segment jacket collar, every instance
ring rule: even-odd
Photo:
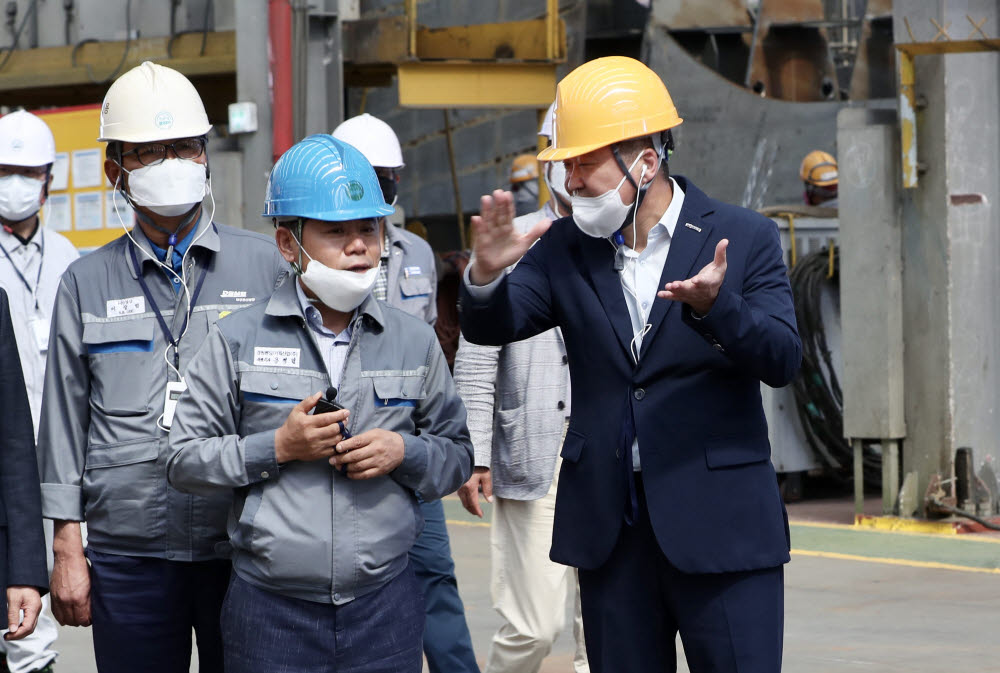
[[[682,176],[674,176],[686,196],[671,240],[669,252],[659,281],[658,290],[669,282],[686,279],[696,272],[693,268],[695,262],[704,247],[709,240],[713,225],[709,220],[703,219],[716,210],[713,201],[692,183]],[[640,357],[647,352],[665,318],[678,302],[656,298],[653,303],[648,320],[650,330],[643,339]]]
[[[145,269],[146,265],[154,263],[150,256],[155,257],[151,243],[137,220],[131,231],[131,237],[135,242],[125,236],[125,252],[126,264],[133,278],[137,277],[135,268],[131,263],[128,246],[137,245],[140,249],[135,252],[141,268]],[[196,226],[197,230],[191,245],[188,249],[201,248],[216,254],[221,248],[221,239],[216,226],[205,218],[201,216]],[[202,230],[208,227],[208,231]],[[149,254],[143,254],[142,250]]]
[[[294,274],[289,274],[284,281],[274,292],[268,301],[264,314],[277,317],[297,318],[304,324],[306,319],[303,313],[295,285],[298,281],[298,276]],[[357,310],[358,318],[367,318],[380,331],[384,328],[385,322],[381,305],[375,298],[373,294],[369,294]]]

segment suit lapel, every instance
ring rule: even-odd
[[[701,214],[706,212],[706,197],[689,182],[682,186],[685,188],[685,200],[672,237],[668,255],[660,279],[657,291],[661,290],[666,283],[686,279],[696,274],[700,269],[694,269],[696,259],[709,240],[713,227],[708,221],[701,219]],[[651,328],[643,339],[640,355],[640,362],[656,336],[665,318],[679,302],[655,298],[647,321]]]
[[[607,240],[582,235],[577,238],[582,257],[582,265],[584,276],[588,278],[600,301],[616,335],[622,347],[628,355],[628,361],[632,362],[630,346],[633,337],[631,320],[629,316],[619,275],[614,269],[614,250]]]

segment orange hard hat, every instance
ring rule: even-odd
[[[510,175],[510,182],[513,184],[539,178],[538,163],[534,155],[525,153],[517,156],[512,160]]]
[[[807,154],[800,165],[800,176],[803,181],[809,184],[822,187],[836,185],[838,184],[838,167],[836,159],[829,153],[819,150],[814,150]]]
[[[538,155],[539,160],[552,161],[569,159],[624,140],[646,136],[672,128],[682,123],[666,87],[658,75],[638,60],[620,56],[611,56],[597,59],[581,65],[559,82],[556,96],[552,144]]]

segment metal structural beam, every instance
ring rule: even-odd
[[[899,97],[902,174],[902,183],[904,188],[914,188],[918,185],[917,129],[914,60],[915,56],[961,54],[1000,51],[1000,39],[994,38],[954,40],[946,39],[939,41],[902,43],[894,45],[898,53]]]
[[[202,34],[187,34],[174,38],[172,45],[168,37],[141,38],[127,42],[93,42],[72,46],[15,50],[0,74],[0,91],[6,91],[50,87],[99,84],[104,79],[114,74],[112,70],[121,60],[127,46],[127,53],[118,75],[148,60],[176,69],[189,77],[230,74],[236,72],[236,42],[235,31],[206,33],[204,54],[201,53]]]
[[[544,109],[551,103],[556,88],[556,64],[494,64],[443,62],[419,62],[398,65],[399,104],[404,107],[423,108],[467,108],[530,107]]]

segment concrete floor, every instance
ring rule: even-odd
[[[966,673],[996,673],[1000,666],[1000,540],[997,536],[942,536],[857,530],[845,525],[853,517],[850,501],[809,501],[791,506],[793,557],[786,569],[785,671],[793,673],[877,673],[959,671]],[[499,623],[488,596],[489,526],[464,513],[456,499],[449,498],[446,507],[458,577],[477,656],[482,662],[488,650],[490,639]],[[62,652],[57,668],[58,673],[94,673],[89,629],[62,629],[58,645]],[[572,633],[562,634],[542,669],[543,673],[572,673]],[[678,671],[688,672],[681,655]]]

